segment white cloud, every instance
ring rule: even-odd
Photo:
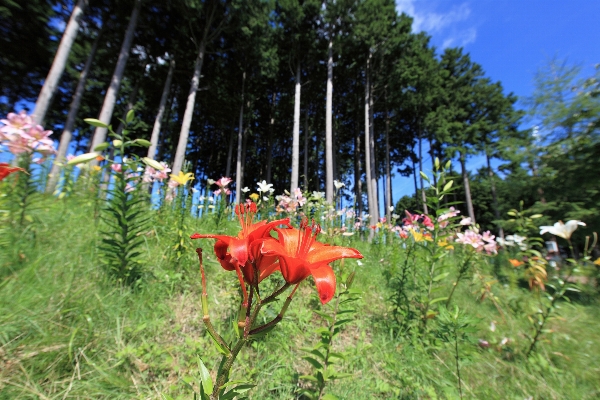
[[[475,28],[460,29],[460,25],[464,25],[471,15],[471,10],[467,2],[461,4],[453,7],[447,12],[438,12],[431,8],[434,3],[428,2],[419,2],[416,0],[396,0],[396,8],[399,13],[405,13],[413,18],[413,32],[419,32],[424,31],[430,34],[435,34],[444,37],[442,48],[448,47],[454,45],[464,46],[475,41],[477,33]],[[450,33],[446,32],[451,29]]]
[[[476,28],[469,28],[469,29],[458,31],[455,34],[448,37],[443,41],[442,48],[443,49],[453,46],[463,47],[475,41],[477,36]]]

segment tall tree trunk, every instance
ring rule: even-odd
[[[309,146],[308,148],[309,140],[309,112],[307,107],[305,114],[304,141],[304,164],[303,168],[304,182],[304,191],[308,191],[308,187],[309,183],[308,178],[308,160]]]
[[[471,195],[469,181],[467,172],[466,167],[466,162],[464,154],[460,153],[459,156],[461,167],[461,171],[465,193],[465,199],[467,207],[469,217],[474,225],[476,223]]]
[[[230,177],[232,161],[233,153],[234,141],[236,136],[235,135],[235,123],[232,123],[232,127],[229,139],[228,154],[227,158],[226,171],[225,175],[226,177]]]
[[[429,152],[431,160],[432,170],[433,171],[434,171],[432,175],[433,177],[433,183],[437,188],[437,177],[435,171],[435,157],[434,142],[433,138],[431,134],[428,135],[429,147]]]
[[[175,68],[175,61],[173,58],[170,62],[168,73],[162,93],[152,132],[150,141],[151,145],[148,150],[147,157],[153,159],[155,158],[162,122],[163,117],[170,91],[173,73]]]
[[[267,183],[270,183],[272,178],[272,169],[273,149],[274,145],[273,140],[273,136],[275,117],[276,93],[275,89],[272,95],[272,99],[270,105],[270,119],[268,136],[267,145],[267,164],[266,179]]]
[[[207,31],[205,29],[205,34],[200,44],[198,55],[195,62],[194,72],[192,78],[181,128],[179,136],[178,143],[172,169],[173,174],[177,175],[181,170],[185,157],[190,128],[194,111],[195,101],[196,95],[199,85],[204,58],[207,35]]]
[[[333,182],[334,178],[333,163],[333,148],[332,125],[332,112],[333,74],[332,34],[330,31],[328,49],[327,74],[326,99],[326,123],[325,146],[326,177],[325,182],[326,201],[330,204],[333,204],[334,191]]]
[[[142,0],[135,0],[135,3],[120,51],[116,66],[104,99],[103,105],[98,118],[98,119],[109,126],[115,105],[116,100],[120,87],[132,44],[135,30],[141,7]],[[108,129],[99,127],[95,131],[91,145],[92,150],[97,146],[105,141]],[[96,165],[95,159],[91,164]]]
[[[377,208],[376,199],[376,194],[377,186],[373,182],[373,155],[371,151],[371,146],[372,124],[370,108],[372,104],[371,96],[370,69],[370,64],[372,56],[370,52],[367,64],[365,74],[366,81],[365,86],[365,99],[364,103],[365,113],[365,164],[368,200],[370,219],[370,224],[374,226],[377,222],[376,212]]]
[[[374,105],[373,86],[371,81],[369,88],[369,131],[369,143],[370,161],[371,185],[373,193],[373,204],[374,206],[372,210],[371,217],[372,225],[376,225],[379,220],[380,215],[379,210],[379,194],[378,175],[376,165],[375,137],[374,130]]]
[[[418,141],[419,149],[419,174],[421,190],[421,197],[423,209],[424,214],[428,214],[428,207],[426,201],[426,195],[424,185],[424,181],[422,176],[421,173],[423,171],[422,154],[422,134],[420,130],[419,133]]]
[[[354,161],[355,171],[354,169],[356,204],[357,216],[362,218],[363,205],[362,198],[362,183],[361,179],[362,173],[361,168],[361,153],[360,130],[357,117],[355,128],[355,132],[354,155]]]
[[[295,88],[294,116],[293,133],[292,153],[291,184],[290,193],[293,193],[298,186],[299,164],[299,141],[300,119],[301,84],[301,69],[300,62],[298,62],[296,71]]]
[[[237,147],[236,170],[236,204],[239,204],[241,199],[242,171],[242,158],[243,136],[243,124],[244,102],[244,93],[245,85],[246,73],[244,70],[243,75],[242,85],[241,102],[239,118],[239,122],[237,139]]]
[[[386,121],[385,144],[386,147],[385,154],[385,206],[386,210],[385,211],[387,222],[390,223],[391,221],[391,213],[390,209],[392,205],[391,192],[392,194],[391,183],[390,147],[389,140],[390,119],[389,112],[387,108],[387,89],[386,91]]]
[[[66,26],[50,70],[45,80],[35,105],[33,116],[37,124],[43,125],[45,117],[51,101],[55,93],[64,70],[73,44],[78,34],[80,20],[84,13],[85,8],[87,5],[87,0],[78,0],[73,9],[68,23]]]
[[[495,181],[494,176],[494,172],[491,166],[491,158],[486,151],[486,157],[488,172],[488,177],[489,175],[492,197],[493,201],[494,215],[496,220],[500,220],[500,211],[499,211],[497,195]],[[504,239],[504,232],[502,227],[498,225],[498,236]]]
[[[248,133],[248,127],[247,125],[244,129],[243,135],[242,152],[241,174],[240,188],[241,187],[243,187],[244,183],[245,168],[246,162],[247,151]],[[250,102],[247,103],[247,108],[250,108],[251,106]]]
[[[415,191],[415,200],[418,201],[419,195],[419,190],[417,177],[417,173],[416,164],[413,159],[412,163]],[[413,211],[415,210],[410,210]]]
[[[57,153],[49,177],[48,183],[46,189],[46,193],[54,193],[60,176],[60,163],[63,163],[72,138],[72,134],[74,129],[77,116],[81,103],[85,89],[86,82],[97,50],[100,39],[104,30],[104,26],[99,32],[93,43],[83,68],[80,75],[76,89],[73,95],[64,129],[62,133]]]

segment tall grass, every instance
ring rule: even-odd
[[[33,212],[35,236],[11,229],[9,243],[19,243],[18,251],[10,246],[0,258],[0,399],[56,399],[77,398],[110,399],[163,399],[163,395],[186,400],[198,383],[197,355],[212,366],[221,358],[213,347],[201,321],[199,275],[193,253],[174,264],[169,254],[174,229],[164,223],[174,220],[167,209],[153,211],[149,229],[144,236],[143,283],[133,289],[114,285],[101,267],[96,250],[100,235],[91,217],[94,206],[75,197],[59,200],[45,196]],[[462,390],[466,398],[507,399],[591,399],[600,397],[600,311],[595,297],[585,303],[561,302],[554,318],[547,322],[550,332],[539,344],[536,355],[528,361],[524,356],[530,324],[526,316],[533,313],[538,302],[528,289],[509,282],[493,287],[504,317],[491,301],[478,302],[477,282],[466,280],[456,289],[451,302],[475,320],[471,340],[460,343]],[[352,242],[366,257],[357,268],[353,287],[363,292],[356,306],[356,320],[346,326],[334,342],[334,351],[345,350],[346,359],[339,369],[353,374],[351,378],[334,381],[326,390],[341,399],[458,398],[454,350],[440,341],[424,344],[419,336],[407,336],[396,330],[386,270],[401,266],[405,256],[401,246],[375,247],[359,241]],[[304,284],[277,329],[247,346],[232,371],[232,379],[254,379],[259,385],[248,394],[251,399],[294,399],[304,383],[298,376],[312,373],[310,364],[303,359],[302,347],[312,347],[321,339],[313,330],[324,322],[312,311],[322,309],[312,284]],[[205,262],[213,323],[220,332],[228,330],[236,316],[229,313],[237,307],[239,284],[231,274],[223,270],[210,253],[211,240],[200,243],[206,250]],[[187,218],[186,225],[204,233],[214,228],[214,220]],[[495,267],[490,260],[477,268],[492,275]],[[220,223],[219,228],[228,233],[236,232],[233,222]],[[281,305],[274,304],[264,318],[274,317]],[[477,345],[479,338],[490,343],[489,349]],[[495,331],[490,330],[491,321],[495,321]]]

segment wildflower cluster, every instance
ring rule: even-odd
[[[293,195],[286,191],[285,194],[276,196],[276,200],[279,202],[276,208],[276,212],[283,212],[292,213],[297,211],[298,207],[302,207],[307,202],[307,198],[303,196],[302,192],[300,188],[296,188]]]
[[[5,125],[0,128],[0,144],[6,147],[13,155],[30,154],[36,152],[41,154],[42,158],[56,153],[53,140],[48,137],[52,134],[52,130],[45,130],[41,125],[36,125],[32,118],[23,109],[19,114],[9,113],[6,119],[0,120]]]
[[[168,174],[171,170],[168,165],[168,164],[164,162],[158,163],[162,166],[162,170],[154,168],[150,166],[146,166],[142,179],[143,183],[163,182],[163,180],[167,179],[169,175]]]

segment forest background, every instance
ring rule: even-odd
[[[467,19],[471,9],[463,2],[444,14],[419,14],[420,3],[383,1],[296,2],[136,1],[29,2],[25,5],[8,1],[0,8],[3,41],[1,110],[3,115],[24,105],[43,113],[36,121],[55,131],[52,138],[66,142],[56,158],[90,150],[102,141],[103,129],[86,127],[81,119],[92,116],[114,125],[132,107],[140,119],[133,130],[150,140],[152,131],[157,131],[153,158],[173,164],[175,174],[184,166],[196,175],[201,188],[208,177],[233,176],[236,190],[264,179],[272,183],[278,193],[300,186],[306,191],[322,191],[332,200],[334,179],[344,183],[345,204],[370,215],[371,225],[394,212],[423,209],[424,182],[415,171],[431,171],[433,158],[454,159],[463,184],[457,198],[465,201],[461,211],[485,228],[501,232],[503,215],[523,199],[525,209],[548,216],[546,224],[559,219],[579,219],[597,227],[598,189],[593,177],[598,166],[598,76],[554,57],[535,73],[533,94],[520,100],[488,75],[462,48],[448,47],[453,44],[468,44],[474,40],[472,29],[445,39],[438,49],[426,32],[415,33],[425,27],[435,32],[455,21]],[[62,33],[72,16],[78,23],[75,38],[55,93],[37,97],[56,53]],[[411,178],[415,195],[395,199],[392,182],[403,176]],[[484,165],[476,171],[468,171],[468,159]],[[50,180],[46,191],[53,192],[58,179]],[[77,84],[85,89],[75,105]],[[398,11],[413,12],[414,19]],[[75,19],[76,4],[82,12]]]

